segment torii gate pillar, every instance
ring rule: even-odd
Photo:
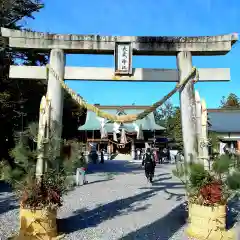
[[[56,140],[55,150],[54,157],[58,158],[60,155],[62,129],[62,125],[63,105],[64,95],[63,90],[59,81],[56,76],[64,79],[65,71],[65,55],[63,50],[59,49],[52,49],[50,52],[50,66],[54,71],[57,76],[54,75],[50,68],[49,70],[47,93],[48,98],[51,100],[51,122],[52,126],[51,128],[53,131],[53,136]],[[56,161],[56,166],[57,172],[59,169],[59,161]]]
[[[49,70],[48,82],[47,95],[51,102],[52,109],[51,114],[51,119],[53,123],[56,123],[58,128],[59,132],[56,137],[60,138],[61,136],[61,132],[63,109],[63,90],[59,81],[53,73]],[[52,49],[50,53],[50,66],[60,78],[64,78],[65,72],[65,55],[63,50],[59,49]]]
[[[196,116],[196,109],[194,93],[194,86],[193,81],[189,81],[180,93],[180,101],[181,115],[182,131],[184,146],[184,155],[185,161],[189,162],[192,161],[196,161],[197,155],[197,141],[195,120]],[[192,56],[191,52],[178,52],[177,55],[177,63],[179,74],[179,79],[180,83],[190,73],[192,69]]]

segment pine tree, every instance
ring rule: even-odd
[[[9,154],[9,150],[13,148],[15,144],[13,135],[15,131],[21,131],[31,123],[31,122],[38,121],[38,109],[42,96],[45,95],[47,86],[45,82],[34,80],[17,80],[9,79],[9,66],[15,64],[16,60],[20,61],[23,65],[42,66],[47,64],[49,60],[49,55],[44,53],[40,53],[31,50],[18,52],[14,51],[7,47],[3,38],[0,37],[0,133],[0,144],[1,148],[0,155],[0,161],[4,159],[10,162],[12,168],[14,168],[14,161]],[[2,0],[0,3],[0,27],[5,27],[19,30],[24,29],[24,24],[22,25],[18,22],[24,18],[33,18],[32,13],[40,10],[43,6],[42,1],[38,0],[21,0],[17,1],[13,0]],[[86,110],[81,108],[72,100],[70,96],[65,93],[64,96],[63,123],[63,137],[69,139],[76,137],[78,126],[85,123]]]
[[[183,140],[182,131],[181,116],[181,112],[180,108],[177,108],[175,112],[175,114],[173,120],[173,126],[172,131],[179,150],[182,151],[183,149]]]
[[[176,143],[179,150],[182,151],[183,149],[182,127],[181,120],[181,111],[179,107],[175,107],[170,101],[167,101],[166,103],[155,112],[155,117],[156,123],[166,128],[165,133],[168,137],[174,139]]]
[[[234,93],[230,93],[228,97],[227,98],[223,96],[221,102],[221,106],[220,106],[221,108],[230,109],[240,109],[240,101],[239,97],[235,94]]]
[[[10,154],[14,161],[15,167],[13,168],[7,163],[2,167],[4,179],[13,185],[16,183],[25,181],[27,177],[28,178],[35,178],[36,166],[37,159],[39,152],[37,147],[38,123],[32,123],[23,131],[15,133],[15,147],[11,149]],[[45,151],[44,157],[46,164],[48,170],[51,169],[55,171],[57,169],[57,165],[59,164],[61,172],[66,175],[73,174],[78,166],[80,167],[86,164],[81,154],[82,150],[81,145],[75,140],[67,141],[61,140],[61,154],[59,158],[55,159],[56,153],[56,139],[54,133],[49,137],[47,144],[47,151]],[[69,153],[65,155],[63,149],[65,149],[69,148]]]

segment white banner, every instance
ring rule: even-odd
[[[101,139],[108,137],[107,136],[107,132],[105,128],[105,127],[107,120],[103,118],[99,117],[96,118],[98,119],[100,123],[100,127]]]

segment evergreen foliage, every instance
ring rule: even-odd
[[[180,108],[176,108],[175,114],[173,120],[172,129],[174,130],[172,130],[174,138],[177,144],[179,150],[182,151],[183,151],[183,141],[182,130],[181,117],[181,113]]]
[[[85,167],[86,169],[87,165],[86,160],[84,154],[84,147],[83,143],[79,143],[75,140],[68,140],[70,141],[65,141],[64,146],[65,150],[67,147],[68,151],[67,158],[66,157],[64,162],[63,160],[63,166],[65,170],[68,174],[75,174],[76,169],[78,168]]]
[[[165,132],[166,136],[174,140],[178,149],[181,151],[183,150],[183,142],[182,131],[181,116],[181,112],[179,107],[175,107],[170,101],[168,101],[155,112],[155,117],[156,123],[166,128]]]
[[[17,52],[7,47],[5,39],[0,36],[0,118],[0,143],[1,147],[0,156],[0,160],[5,159],[14,167],[14,162],[12,156],[9,155],[9,150],[13,148],[15,144],[14,137],[14,132],[21,131],[31,123],[31,122],[38,121],[39,110],[39,106],[42,96],[45,95],[47,86],[45,81],[31,80],[17,80],[9,79],[9,66],[12,65],[43,66],[47,64],[49,60],[49,55],[44,53],[40,53],[35,50],[22,50]],[[19,21],[25,18],[34,18],[32,14],[38,11],[44,7],[41,0],[21,0],[17,1],[11,0],[3,0],[0,4],[0,27],[5,27],[19,30],[24,29],[24,21]],[[71,98],[68,94],[64,93],[63,126],[62,136],[67,139],[71,139],[76,137],[77,128],[85,122],[86,110],[79,107]]]
[[[62,141],[62,150],[67,146],[70,147],[71,154],[67,156],[63,154],[57,159],[54,157],[56,154],[56,138],[53,133],[49,138],[47,148],[44,155],[44,160],[47,162],[46,167],[47,171],[43,175],[41,183],[35,178],[37,158],[40,151],[37,147],[36,143],[37,139],[38,128],[36,123],[32,123],[25,131],[16,134],[15,138],[16,144],[10,153],[14,160],[15,166],[13,169],[7,162],[3,167],[3,173],[4,179],[11,184],[16,191],[20,198],[22,206],[35,208],[52,207],[56,207],[61,206],[62,196],[70,187],[67,180],[68,175],[73,173],[76,168],[86,164],[82,158],[82,156],[79,157],[79,144],[73,140],[70,142]]]
[[[0,20],[1,26],[11,28],[20,20],[25,17],[28,17],[33,18],[32,13],[40,10],[43,6],[42,1],[36,0],[17,0],[19,1],[11,0],[1,0],[0,11]]]
[[[221,102],[221,106],[219,107],[226,109],[240,109],[240,101],[239,97],[235,94],[234,93],[230,93],[227,98],[223,96]]]
[[[233,195],[239,192],[240,188],[240,173],[239,169],[235,168],[233,159],[227,155],[223,155],[218,158],[216,158],[213,164],[211,170],[206,170],[203,164],[198,162],[186,163],[187,162],[182,163],[178,162],[174,171],[173,169],[173,174],[181,180],[185,186],[189,201],[189,202],[209,206],[226,204],[229,198]]]

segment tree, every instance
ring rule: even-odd
[[[174,107],[172,103],[170,101],[166,101],[161,107],[159,107],[155,113],[155,117],[156,123],[168,129],[169,126],[168,126],[175,113],[176,107]],[[168,132],[168,130],[165,131]]]
[[[23,18],[26,17],[33,18],[32,13],[40,10],[43,6],[42,2],[38,0],[17,0],[19,1],[13,0],[1,0],[0,13],[0,26],[11,28],[15,27],[17,22]]]
[[[220,108],[224,109],[228,108],[227,109],[231,108],[229,109],[240,109],[240,101],[239,97],[235,94],[234,93],[230,93],[228,97],[227,98],[224,96],[222,97],[221,104]]]
[[[177,108],[176,108],[172,123],[173,124],[172,127],[172,134],[177,145],[178,149],[182,151],[183,149],[183,139],[182,132],[181,115],[181,111],[179,107]]]
[[[14,52],[4,45],[4,41],[0,41],[0,112],[0,144],[1,148],[0,155],[0,160],[4,158],[10,161],[14,161],[9,155],[9,150],[13,148],[15,144],[13,136],[15,131],[22,131],[31,122],[38,121],[39,111],[39,106],[42,96],[45,95],[47,87],[46,82],[34,80],[17,80],[9,79],[9,66],[18,62],[24,65],[40,66],[48,64],[49,55],[29,50],[28,51]],[[2,0],[0,7],[0,26],[16,29],[22,29],[18,21],[24,17],[29,17],[33,18],[31,14],[35,11],[39,11],[43,6],[38,0],[21,0],[17,1],[9,0]],[[79,122],[85,120],[85,112],[65,93],[63,124],[63,138],[69,139],[75,137],[77,133],[77,129]],[[0,40],[4,40],[1,37],[0,35]]]
[[[24,107],[26,108],[26,99],[30,99],[22,92],[25,90],[32,96],[30,97],[35,97],[34,91],[31,91],[34,84],[36,85],[39,83],[29,83],[29,86],[27,81],[22,83],[14,81],[8,77],[9,71],[9,66],[14,63],[14,59],[21,57],[24,63],[25,60],[31,61],[26,54],[22,53],[15,53],[11,51],[11,49],[7,48],[5,43],[5,39],[0,36],[0,106],[0,133],[1,131],[0,140],[1,150],[0,155],[0,159],[4,158],[9,160],[9,149],[14,146],[13,135],[14,129],[19,129],[19,125],[23,125],[23,116],[25,116]],[[18,21],[24,17],[32,17],[32,13],[38,10],[44,6],[39,1],[31,0],[21,0],[17,1],[11,0],[2,0],[0,7],[0,27],[7,27],[20,30],[21,26],[17,25],[17,21]],[[21,92],[21,85],[24,85],[24,90]],[[30,115],[34,115],[30,108]]]
[[[166,128],[165,132],[167,136],[168,137],[173,139],[176,143],[177,147],[181,150],[183,149],[182,131],[181,118],[181,112],[179,107],[175,107],[170,101],[167,101],[166,103],[155,112],[155,115],[156,123]]]

